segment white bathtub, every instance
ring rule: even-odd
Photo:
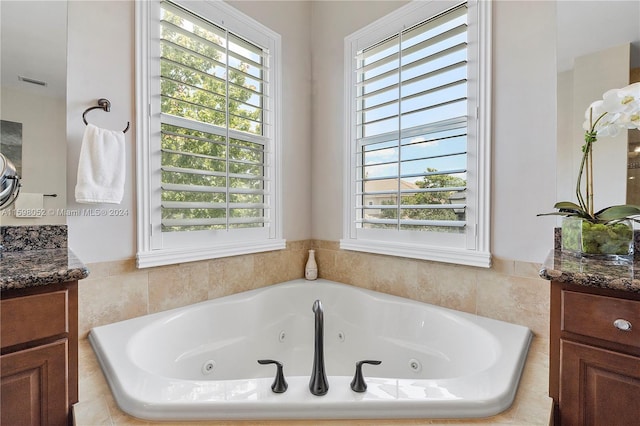
[[[296,280],[272,286],[95,328],[90,333],[89,338],[117,402],[122,410],[135,417],[152,420],[338,418],[457,418],[490,416],[505,410],[513,401],[532,334],[524,327],[324,280],[314,281]],[[329,389],[325,396],[315,396],[309,392],[309,380],[312,369],[314,345],[314,317],[311,307],[318,298],[324,307],[324,350]],[[288,386],[286,393],[273,393],[271,388],[276,368],[272,365],[259,365],[256,360],[268,358],[282,361]],[[363,394],[350,389],[356,361],[363,359],[381,360],[380,366],[366,365],[362,368],[368,388]]]

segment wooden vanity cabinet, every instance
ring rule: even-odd
[[[1,346],[0,365],[1,380],[0,399],[0,425],[46,425],[59,426],[72,425],[71,406],[78,401],[78,350],[77,281],[24,289],[3,291],[0,295],[0,342]]]
[[[564,283],[552,282],[551,293],[550,389],[550,395],[554,400],[554,424],[563,426],[584,425],[604,425],[628,426],[640,424],[640,295],[635,293],[593,288]]]

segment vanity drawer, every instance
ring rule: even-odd
[[[68,293],[66,289],[52,292],[0,300],[0,329],[1,343],[3,348],[49,337],[69,333],[68,301]]]
[[[599,295],[576,292],[564,290],[562,294],[562,317],[561,330],[630,346],[640,349],[640,301],[621,299]],[[614,324],[618,320],[624,320],[619,322],[622,328],[627,323],[631,325],[631,329],[623,331]]]

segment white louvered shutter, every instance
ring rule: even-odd
[[[160,75],[161,189],[161,220],[163,232],[237,229],[269,226],[269,210],[271,202],[270,181],[267,165],[270,140],[267,136],[267,110],[269,91],[267,72],[270,52],[168,1],[162,1],[161,6]]]
[[[374,45],[357,52],[356,89],[356,211],[355,220],[357,228],[374,228],[462,233],[466,224],[467,136],[467,7],[463,4],[400,32]]]

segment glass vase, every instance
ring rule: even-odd
[[[562,250],[574,255],[602,259],[630,259],[633,254],[633,227],[630,220],[624,220],[613,223],[594,223],[584,219],[575,217],[565,217],[562,223]]]

